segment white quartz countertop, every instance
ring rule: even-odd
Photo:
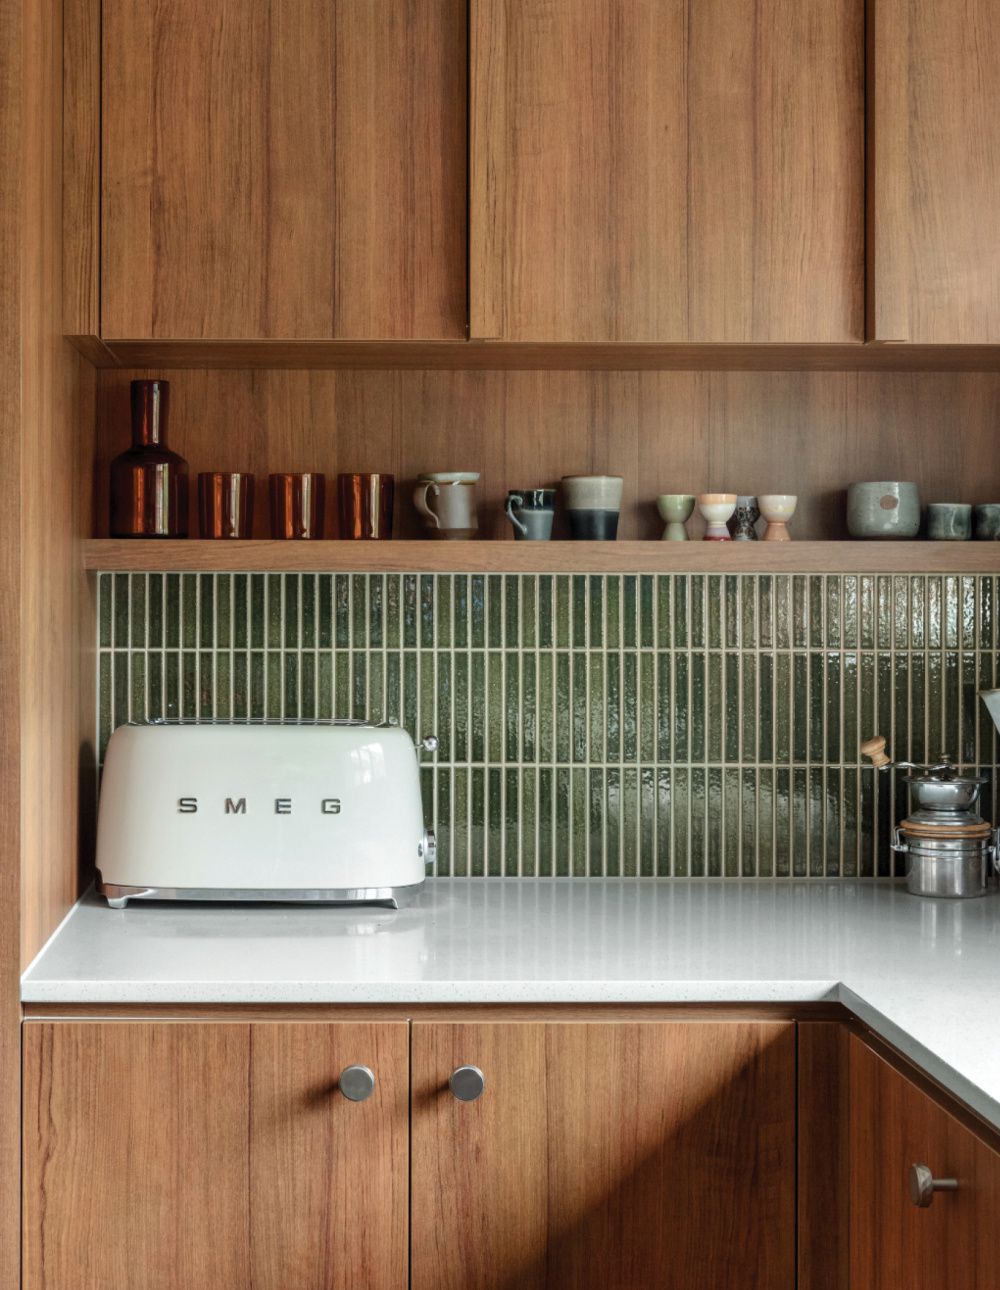
[[[764,1002],[839,1001],[963,1100],[1000,1128],[1000,894],[962,902],[913,898],[900,886],[870,881],[764,881],[435,879],[411,906],[398,912],[374,908],[142,905],[115,912],[91,894],[77,905],[23,976],[22,999],[27,1003],[161,1003]]]

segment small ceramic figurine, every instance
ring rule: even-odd
[[[768,524],[763,537],[763,541],[790,541],[787,525],[795,510],[798,498],[794,495],[761,495],[758,500],[761,514]]]
[[[694,511],[695,499],[694,495],[681,495],[665,494],[656,498],[659,515],[666,525],[662,534],[662,541],[685,541],[689,538],[685,526]]]
[[[736,506],[737,495],[731,494],[715,494],[709,493],[698,496],[698,508],[708,526],[703,540],[710,541],[730,541],[731,537],[727,527],[727,522],[732,516]]]
[[[730,531],[734,541],[758,541],[755,525],[760,516],[757,498],[753,496],[739,495],[737,499],[735,512],[733,518],[730,522]]]

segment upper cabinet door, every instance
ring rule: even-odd
[[[864,306],[864,0],[471,0],[471,335],[552,341],[839,342],[862,339]]]
[[[874,7],[874,114],[872,126],[873,281],[873,333],[875,339],[936,343],[1000,343],[1000,63],[1000,25],[996,0],[878,0]]]
[[[102,94],[102,333],[106,338],[278,339],[343,338],[406,339],[464,337],[466,320],[466,0],[301,0],[270,5],[251,0],[104,0]]]

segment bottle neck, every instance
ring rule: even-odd
[[[142,380],[131,382],[132,447],[165,446],[169,403],[169,387],[167,382]]]

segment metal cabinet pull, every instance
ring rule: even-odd
[[[371,1096],[375,1088],[375,1077],[373,1071],[365,1065],[352,1065],[347,1067],[341,1072],[338,1082],[339,1089],[344,1098],[353,1102],[363,1102]]]
[[[481,1069],[473,1065],[464,1065],[457,1068],[449,1078],[449,1087],[455,1098],[464,1102],[471,1102],[477,1100],[483,1093],[485,1086],[485,1078]]]
[[[957,1191],[959,1186],[958,1181],[952,1178],[938,1179],[934,1177],[930,1168],[921,1162],[909,1166],[909,1191],[912,1202],[916,1207],[925,1208],[930,1207],[935,1191]]]

